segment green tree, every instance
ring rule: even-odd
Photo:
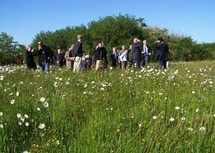
[[[143,39],[143,37],[141,29],[144,28],[141,26],[147,26],[144,24],[144,20],[143,18],[137,19],[136,20],[134,16],[124,15],[126,16],[120,15],[118,16],[108,16],[104,18],[100,18],[98,21],[93,21],[88,24],[89,32],[91,36],[92,41],[96,43],[101,40],[105,42],[106,46],[109,50],[114,46],[119,47],[123,44],[127,45],[128,47],[131,43],[134,37],[139,37],[137,38]],[[95,48],[96,44],[93,44],[95,45],[91,47]]]
[[[17,62],[16,57],[16,50],[18,43],[13,40],[13,37],[8,35],[7,33],[3,32],[0,35],[0,63],[2,65],[11,64],[15,64]]]

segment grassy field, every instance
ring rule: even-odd
[[[126,71],[117,70],[109,70],[97,73],[93,71],[74,74],[70,70],[62,69],[59,70],[52,67],[50,73],[46,73],[38,71],[28,71],[25,66],[8,66],[0,67],[0,152],[5,153],[77,153],[144,153],[159,152],[171,153],[182,152],[193,153],[204,152],[211,153],[215,151],[215,61],[205,61],[203,62],[191,62],[171,63],[171,67],[167,70],[156,69],[153,63],[147,68],[137,71],[130,69]]]

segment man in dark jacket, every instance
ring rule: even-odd
[[[142,58],[141,57],[142,47],[143,49],[141,42],[140,44],[140,40],[138,38],[134,38],[132,46],[132,58],[133,64],[135,69],[139,69],[140,67],[140,63]]]
[[[36,53],[37,56],[39,56],[39,65],[42,71],[44,71],[48,72],[49,70],[49,68],[52,56],[53,56],[52,50],[47,46],[46,46],[41,42],[43,41],[39,41],[38,44],[38,49]]]
[[[167,68],[167,64],[166,66],[167,61],[169,61],[169,51],[168,44],[164,42],[163,38],[161,37],[159,37],[155,45],[155,47],[157,50],[155,58],[155,60],[159,61],[160,68],[165,69]]]
[[[75,57],[74,61],[73,72],[79,72],[81,68],[81,61],[83,54],[82,43],[82,39],[83,39],[82,35],[78,35],[77,38],[77,40],[75,44],[74,45],[73,52],[73,56]]]

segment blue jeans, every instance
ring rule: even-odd
[[[43,62],[42,61],[42,65],[40,67],[41,70],[44,71],[49,72],[49,63]]]

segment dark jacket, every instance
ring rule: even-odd
[[[118,55],[119,54],[115,53],[112,52],[110,56],[111,66],[116,67],[118,60]]]
[[[82,42],[78,41],[74,44],[73,52],[73,56],[76,57],[77,56],[82,57],[83,55]]]
[[[28,69],[36,69],[36,64],[34,60],[34,56],[35,56],[34,52],[26,50],[26,62]]]
[[[142,48],[143,48],[141,43],[133,43],[132,46],[132,60],[135,61],[141,61],[142,58],[141,57]]]
[[[65,61],[65,56],[63,52],[62,52],[58,54],[57,54],[55,58],[56,62],[58,61],[58,64],[57,65],[61,67],[64,65],[66,60]]]
[[[26,63],[33,63],[34,61],[34,56],[35,56],[34,52],[26,50]]]
[[[160,42],[162,43],[157,43],[155,44],[155,48],[157,48],[157,50],[155,58],[156,61],[168,61],[169,59],[169,51],[168,44],[164,42]]]
[[[49,63],[50,63],[51,58],[53,57],[53,53],[51,49],[47,46],[43,45],[42,48],[42,49],[36,51],[35,55],[39,56],[39,64],[41,67],[42,63],[42,62]]]

